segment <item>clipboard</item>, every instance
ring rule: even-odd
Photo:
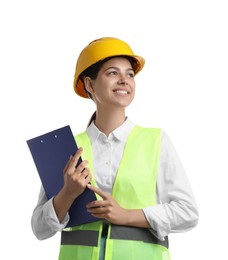
[[[49,199],[56,195],[60,191],[64,184],[63,170],[71,155],[75,154],[78,148],[76,142],[69,125],[63,127],[28,140],[26,141],[30,151],[46,194],[47,198]],[[99,220],[86,211],[86,204],[97,199],[95,193],[87,188],[78,198],[76,198],[69,210],[70,219],[67,225],[69,227],[92,222]],[[78,164],[83,160],[80,157]]]

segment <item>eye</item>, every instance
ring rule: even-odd
[[[129,72],[131,73],[128,73],[128,77],[133,78],[135,77],[133,76],[135,76],[133,72]]]
[[[113,71],[115,70],[111,71],[110,70],[109,75],[117,75],[118,74],[117,71]]]
[[[114,75],[118,75],[118,72],[115,70],[110,70],[109,72],[108,70],[108,75],[112,76],[112,75],[116,76]]]

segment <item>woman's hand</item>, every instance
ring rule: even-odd
[[[63,191],[64,189],[66,195],[73,199],[77,198],[80,194],[82,194],[90,180],[91,180],[91,175],[89,169],[89,168],[85,167],[88,165],[88,161],[85,160],[80,163],[76,168],[76,166],[81,155],[84,149],[80,148],[77,151],[74,156],[71,156],[65,167],[64,172],[64,184]]]
[[[60,223],[62,222],[75,199],[84,191],[87,185],[91,179],[91,175],[89,170],[90,169],[86,167],[89,163],[86,161],[81,162],[76,168],[76,166],[81,155],[83,150],[82,148],[79,148],[77,152],[76,152],[74,156],[71,156],[64,169],[64,185],[62,189],[60,191],[53,199],[53,204],[55,211]]]
[[[91,190],[99,195],[103,198],[103,200],[99,200],[93,201],[87,204],[87,211],[89,212],[95,217],[99,218],[104,219],[113,224],[120,225],[134,226],[137,227],[148,228],[150,227],[144,214],[142,209],[125,209],[120,206],[111,195],[105,192],[98,188],[91,185],[92,184],[87,184],[87,187]]]
[[[111,195],[94,186],[88,183],[87,187],[99,195],[103,198],[103,200],[99,200],[93,201],[87,204],[87,211],[93,215],[93,216],[98,218],[105,219],[111,223],[121,225],[123,225],[127,223],[128,215],[128,210],[125,209],[120,206]]]

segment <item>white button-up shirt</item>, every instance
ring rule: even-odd
[[[143,209],[145,215],[151,227],[151,231],[161,240],[170,233],[187,231],[196,226],[198,219],[198,209],[193,195],[192,190],[184,169],[178,156],[169,138],[166,133],[162,131],[160,155],[157,177],[157,204]],[[128,118],[123,124],[112,132],[108,137],[97,128],[93,122],[86,130],[92,144],[93,160],[93,170],[95,181],[98,187],[111,194],[113,186],[120,163],[123,153],[125,144],[131,131],[135,126]],[[62,223],[59,222],[52,204],[52,198],[48,201],[42,186],[40,193],[38,204],[34,210],[32,218],[32,226],[34,234],[40,239],[44,239],[53,236],[57,231],[61,231],[67,224],[69,220],[68,213]]]

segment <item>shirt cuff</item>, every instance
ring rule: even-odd
[[[53,231],[62,231],[66,226],[69,221],[69,214],[67,213],[65,217],[61,223],[59,221],[56,214],[55,210],[53,206],[53,198],[51,198],[43,207],[43,215],[46,222],[50,227],[52,230]]]
[[[145,215],[147,220],[151,227],[150,232],[158,238],[159,240],[164,241],[166,236],[170,233],[170,226],[166,216],[164,213],[164,211],[160,205],[155,205],[157,206],[151,206],[143,209],[143,211]]]

